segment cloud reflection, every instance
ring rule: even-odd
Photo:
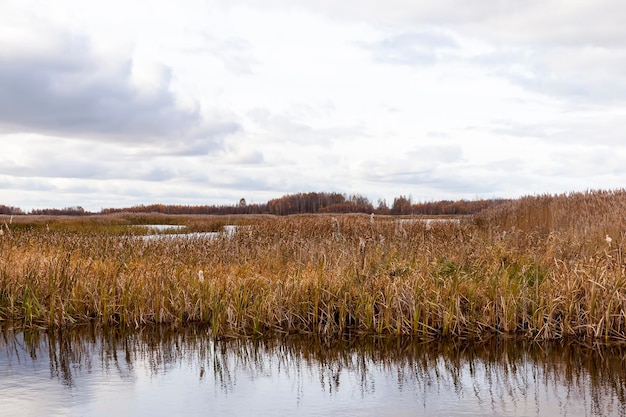
[[[23,415],[55,414],[62,415],[109,415],[114,409],[125,414],[170,413],[183,412],[187,415],[225,414],[287,414],[316,415],[320,413],[343,415],[457,414],[462,413],[509,415],[607,415],[626,406],[626,389],[624,378],[623,348],[589,348],[566,345],[497,340],[479,343],[426,343],[404,339],[371,339],[343,341],[328,341],[296,337],[279,340],[214,340],[205,329],[193,327],[181,328],[155,327],[126,332],[119,329],[78,329],[59,332],[3,331],[0,343],[0,409],[18,411]]]

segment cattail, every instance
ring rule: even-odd
[[[333,235],[336,240],[338,240],[340,237],[340,229],[338,220],[334,217],[332,218],[333,228]]]
[[[367,242],[365,238],[359,237],[359,249],[361,253],[364,253],[366,249],[366,244]]]

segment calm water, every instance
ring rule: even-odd
[[[222,236],[227,236],[225,237],[233,236],[239,226],[233,225],[225,225],[217,232],[185,232],[186,226],[174,225],[151,225],[141,225],[141,227],[146,227],[155,233],[141,236],[140,238],[147,241],[151,240],[174,239],[213,239]],[[170,233],[177,230],[184,233]],[[167,233],[161,233],[163,232],[169,232]]]
[[[456,344],[422,343],[406,340],[365,340],[327,343],[310,339],[213,341],[203,329],[194,328],[180,330],[160,327],[126,333],[116,330],[81,329],[64,332],[34,332],[0,331],[0,416],[278,416],[283,415],[332,416],[587,416],[626,415],[626,369],[624,348],[595,349],[505,341],[476,344]]]

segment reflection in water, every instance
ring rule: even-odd
[[[0,415],[151,415],[328,415],[562,415],[575,416],[626,415],[624,347],[589,348],[502,340],[479,343],[422,343],[401,339],[365,339],[327,343],[309,338],[290,338],[278,340],[234,340],[214,341],[205,329],[193,327],[184,328],[154,327],[128,333],[118,329],[87,328],[52,332],[2,330],[0,336]]]

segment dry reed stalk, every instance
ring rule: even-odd
[[[626,201],[626,193],[620,191],[554,196],[526,197],[460,222],[427,224],[415,218],[400,222],[394,217],[376,216],[374,223],[368,215],[268,217],[238,218],[241,225],[252,226],[214,239],[168,239],[145,241],[119,232],[120,218],[115,217],[114,234],[106,233],[107,219],[56,222],[45,218],[51,232],[40,224],[12,223],[12,234],[0,236],[0,320],[17,320],[27,325],[60,326],[89,321],[136,327],[148,323],[175,323],[202,322],[210,324],[215,335],[223,336],[303,333],[333,336],[350,333],[436,337],[485,337],[494,333],[513,333],[541,339],[571,337],[622,340],[626,338],[626,280],[622,248]],[[196,216],[192,218],[176,217],[177,223],[193,222],[195,230],[214,229],[217,219]]]

